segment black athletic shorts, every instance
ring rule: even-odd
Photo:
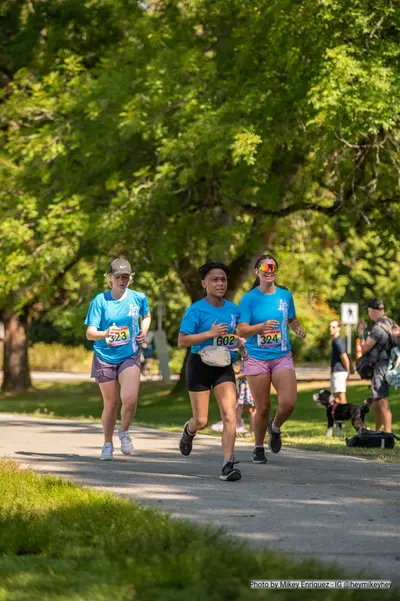
[[[201,357],[197,354],[191,353],[187,362],[187,382],[189,391],[197,392],[209,390],[224,382],[231,382],[235,385],[236,381],[232,364],[222,367],[214,366],[210,366],[202,362]]]

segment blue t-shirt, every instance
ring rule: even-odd
[[[127,289],[122,297],[117,300],[113,299],[110,290],[99,294],[91,302],[84,324],[88,326],[93,326],[102,332],[114,324],[118,327],[123,329],[118,335],[107,340],[102,339],[93,343],[94,352],[101,359],[112,364],[119,364],[129,357],[138,353],[140,346],[135,339],[140,331],[139,317],[144,318],[149,312],[149,305],[145,294],[133,290]]]
[[[254,325],[259,324],[268,320],[275,320],[280,323],[276,328],[267,332],[254,335],[250,337],[246,340],[246,346],[249,356],[253,358],[263,360],[276,359],[282,357],[291,351],[288,327],[288,320],[295,317],[295,308],[292,294],[287,290],[277,286],[274,294],[264,294],[259,288],[255,288],[244,295],[239,305],[240,311],[240,317],[239,321]]]
[[[239,318],[239,308],[235,303],[225,300],[222,307],[216,307],[212,305],[204,298],[193,304],[187,309],[181,322],[180,331],[185,334],[189,335],[202,333],[210,330],[215,321],[219,324],[226,324],[228,327],[228,333],[232,334],[235,332]],[[191,347],[191,352],[195,354],[204,347],[212,345],[221,345],[229,348],[231,344],[237,345],[237,341],[228,336],[224,336],[217,339],[211,338]],[[237,359],[236,351],[230,350],[232,360],[234,363]]]

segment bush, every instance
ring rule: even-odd
[[[331,309],[326,301],[312,296],[297,294],[295,299],[296,303],[296,313],[300,322],[306,330],[307,335],[304,341],[297,338],[291,333],[291,341],[293,353],[295,360],[310,361],[320,363],[328,363],[331,349],[331,339],[328,328],[330,321],[338,318],[337,314]]]
[[[82,346],[67,346],[57,343],[47,344],[40,341],[29,348],[29,361],[31,369],[39,370],[43,369],[48,370],[55,370],[77,372],[89,372],[91,367],[93,352],[86,349]]]
[[[186,352],[186,349],[175,348],[177,349],[170,349],[170,357],[169,364],[170,370],[172,374],[180,374],[183,364]]]

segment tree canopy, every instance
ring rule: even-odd
[[[138,279],[156,297],[168,300],[172,314],[178,317],[180,306],[200,296],[196,267],[209,258],[223,260],[231,266],[230,297],[235,299],[248,284],[255,257],[268,248],[281,258],[283,279],[296,293],[327,302],[335,309],[342,300],[357,300],[380,293],[396,311],[399,246],[400,110],[400,13],[396,1],[294,0],[223,0],[217,3],[205,0],[141,2],[56,0],[27,2],[8,0],[1,6],[2,40],[0,47],[1,122],[0,155],[2,220],[0,250],[4,268],[0,276],[0,310],[22,314],[32,310],[71,327],[87,296],[100,284],[108,259],[123,254],[136,264]],[[168,319],[171,343],[176,332],[176,318]]]

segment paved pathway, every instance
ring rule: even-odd
[[[33,381],[93,381],[88,372],[73,372],[51,371],[41,371],[31,371],[31,377]],[[329,381],[330,377],[330,368],[325,366],[314,366],[310,367],[296,367],[296,375],[298,381]],[[161,380],[161,376],[155,375],[149,375],[143,376],[142,374],[141,379],[143,381],[152,381]],[[353,374],[350,378],[350,380],[360,381],[358,374]],[[171,379],[177,381],[180,377],[176,374],[172,374]],[[3,373],[0,369],[0,382],[3,378]]]
[[[279,455],[268,454],[269,465],[253,465],[250,460],[251,447],[248,442],[238,441],[236,453],[244,478],[238,483],[219,482],[218,478],[220,466],[220,440],[213,437],[199,435],[190,458],[183,458],[177,449],[180,434],[145,428],[134,428],[135,457],[125,457],[116,449],[114,462],[100,462],[98,458],[102,438],[100,424],[82,421],[27,418],[16,415],[0,414],[0,456],[12,457],[25,465],[71,478],[84,484],[126,496],[147,505],[171,512],[174,516],[222,526],[252,544],[290,553],[298,557],[314,556],[327,563],[337,561],[354,577],[361,569],[369,577],[387,578],[400,583],[400,466],[335,455],[284,448]]]

